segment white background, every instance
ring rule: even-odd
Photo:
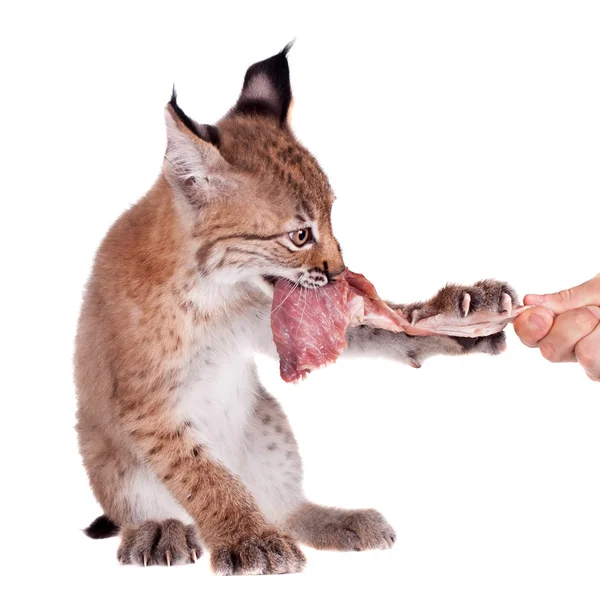
[[[206,557],[195,567],[139,569],[117,566],[117,540],[91,541],[79,531],[101,512],[89,491],[75,443],[71,354],[81,294],[98,243],[115,218],[148,190],[159,172],[165,144],[162,110],[176,81],[181,106],[198,122],[214,122],[236,101],[246,67],[279,51],[294,36],[298,41],[289,56],[295,100],[293,123],[298,136],[319,159],[337,193],[333,225],[351,269],[366,273],[384,297],[404,302],[428,297],[448,280],[469,284],[482,276],[506,279],[522,294],[550,292],[585,281],[600,270],[598,225],[600,216],[600,15],[597,2],[326,2],[231,3],[215,1],[208,3],[13,3],[3,8],[1,22],[1,141],[2,463],[1,587],[19,586],[3,597],[195,597],[272,594],[322,598],[326,593],[407,598],[599,598],[600,592],[600,389],[575,365],[551,365],[509,333],[509,349],[502,357],[433,358],[419,371],[381,360],[343,361],[295,387],[281,382],[275,362],[260,362],[262,379],[284,404],[302,448],[308,496],[323,503],[380,509],[398,530],[398,541],[393,551],[345,554],[308,551],[308,570],[301,576],[222,579],[210,575]]]

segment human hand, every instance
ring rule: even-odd
[[[526,295],[523,304],[535,306],[515,319],[514,324],[515,331],[523,343],[530,347],[538,347],[543,357],[552,362],[578,362],[593,381],[600,381],[600,275],[578,286],[557,293],[545,295]]]

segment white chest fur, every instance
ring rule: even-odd
[[[240,461],[240,451],[254,403],[254,390],[256,383],[254,360],[254,350],[240,323],[232,322],[228,331],[216,332],[209,344],[200,346],[196,352],[185,383],[180,393],[177,405],[180,418],[191,423],[194,436],[214,457],[228,466],[233,472],[238,472]],[[238,326],[238,334],[233,331]]]

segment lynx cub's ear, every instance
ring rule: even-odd
[[[294,42],[290,42],[279,54],[254,64],[247,70],[241,94],[237,103],[230,114],[244,114],[257,115],[275,118],[283,125],[287,122],[288,114],[292,100],[292,96],[287,55]]]
[[[188,117],[178,105],[175,89],[171,99],[165,109],[165,117],[167,133],[167,146],[164,165],[164,172],[171,185],[179,189],[192,204],[200,204],[205,201],[213,200],[233,183],[229,179],[229,166],[218,150],[220,137],[217,128],[211,125],[200,125]]]

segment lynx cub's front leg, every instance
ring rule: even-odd
[[[118,559],[122,564],[153,565],[165,565],[169,566],[194,562],[202,555],[202,548],[194,525],[186,525],[175,519],[169,519],[162,522],[147,521],[140,525],[124,527],[121,535],[122,539],[118,552]]]
[[[499,322],[517,306],[517,296],[511,287],[504,283],[493,280],[483,280],[471,286],[462,286],[449,283],[428,301],[409,304],[399,304],[389,303],[391,307],[402,312],[414,324],[418,327],[420,322],[427,320],[435,320],[437,325],[449,325],[451,329],[461,330],[479,321]],[[499,324],[496,334],[479,337],[457,337],[452,334],[442,335],[415,336],[362,326],[347,330],[348,347],[347,354],[366,354],[391,358],[419,368],[427,357],[438,355],[462,355],[476,353],[499,354],[506,348],[505,333],[499,329],[504,326]]]

